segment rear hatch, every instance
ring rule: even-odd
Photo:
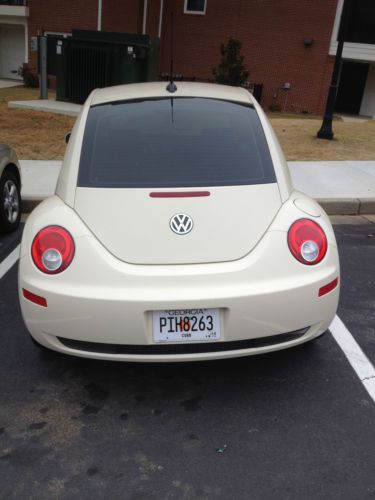
[[[242,257],[252,250],[264,234],[281,206],[281,200],[268,147],[257,113],[251,105],[214,99],[179,97],[117,102],[90,107],[82,148],[79,175],[75,201],[75,210],[102,244],[116,257],[126,262],[137,264],[187,264],[231,261]]]

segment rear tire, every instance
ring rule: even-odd
[[[21,217],[21,202],[20,187],[17,179],[13,173],[9,171],[5,171],[0,179],[0,233],[8,233],[15,230],[19,225]]]

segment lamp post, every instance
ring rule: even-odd
[[[321,128],[320,129],[317,134],[317,138],[320,139],[332,140],[334,136],[332,125],[334,109],[337,94],[341,64],[343,48],[347,32],[347,25],[349,16],[348,16],[351,0],[344,0],[339,29],[338,38],[338,43],[333,72],[327,100],[326,107]]]

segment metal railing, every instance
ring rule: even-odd
[[[27,6],[28,0],[0,0],[0,5],[17,6]]]

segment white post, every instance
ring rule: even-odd
[[[38,53],[40,64],[40,80],[39,84],[40,90],[40,99],[48,99],[48,82],[47,77],[48,79],[47,72],[47,37],[42,35],[39,39],[39,53]]]
[[[160,0],[160,8],[159,21],[159,25],[158,34],[159,40],[161,37],[162,28],[163,10],[164,4],[164,0]]]
[[[98,17],[97,30],[100,31],[101,31],[102,27],[102,0],[98,0]]]
[[[144,0],[143,15],[143,19],[142,34],[146,34],[146,30],[147,16],[147,6],[148,0]]]
[[[23,62],[28,63],[29,61],[29,48],[28,31],[28,24],[26,21],[24,25],[25,44],[25,61]]]

